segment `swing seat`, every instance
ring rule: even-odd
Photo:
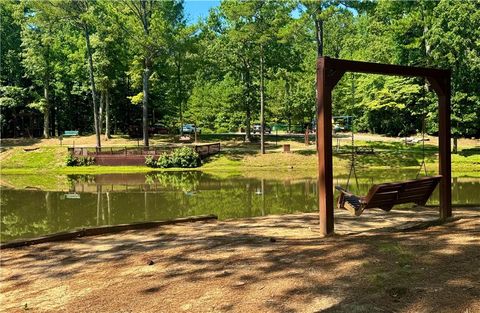
[[[387,212],[391,210],[394,205],[409,203],[414,203],[420,206],[426,205],[425,204],[443,176],[439,176],[426,177],[408,181],[401,182],[380,184],[372,186],[366,196],[358,196],[339,186],[334,187],[341,192],[337,202],[337,208],[342,209],[346,209],[354,215],[359,216],[365,209],[374,208],[379,208]]]

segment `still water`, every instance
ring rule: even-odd
[[[215,214],[221,219],[236,218],[300,212],[313,212],[317,210],[317,183],[315,178],[260,178],[234,177],[222,178],[199,172],[171,172],[167,173],[133,174],[83,175],[65,176],[67,188],[61,191],[45,191],[33,188],[21,189],[1,187],[1,242],[22,238],[27,238],[84,227],[119,224],[143,221],[166,220],[194,215]],[[480,178],[453,178],[453,203],[476,204],[480,203]],[[372,184],[388,181],[402,180],[410,177],[411,173],[371,173],[361,178],[358,186],[350,181],[350,189],[359,194],[365,194]],[[346,177],[337,177],[333,183],[345,186]],[[438,204],[438,194],[436,191],[428,203]]]

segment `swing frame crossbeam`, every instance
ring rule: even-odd
[[[452,216],[451,192],[451,160],[450,145],[451,135],[450,131],[451,123],[450,119],[451,101],[451,71],[447,70],[365,62],[354,61],[322,57],[317,60],[317,140],[318,162],[318,183],[320,231],[323,235],[333,234],[334,230],[334,201],[332,149],[332,91],[338,82],[346,72],[403,76],[423,77],[428,81],[438,97],[439,135],[439,173],[442,177],[440,183],[440,201],[439,212],[441,220]]]

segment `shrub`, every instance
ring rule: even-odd
[[[172,167],[187,168],[194,168],[200,166],[201,162],[200,158],[197,152],[191,148],[185,147],[181,147],[183,148],[175,149],[171,154],[164,153],[160,155],[156,161],[150,156],[146,157],[145,161],[145,165],[151,167],[168,168]]]
[[[170,155],[166,153],[162,153],[159,157],[157,161],[156,166],[160,168],[166,168],[173,167],[171,155]]]
[[[157,167],[157,162],[154,158],[153,156],[148,156],[146,157],[145,158],[145,164],[146,166],[154,168]]]
[[[95,158],[90,156],[91,157],[87,157],[79,158],[79,165],[82,166],[86,166],[95,165]]]
[[[66,166],[75,166],[79,165],[77,163],[77,158],[72,155],[73,154],[68,154],[66,160]]]
[[[198,153],[191,148],[185,147],[181,147],[183,148],[175,149],[173,152],[170,156],[171,158],[172,167],[190,168],[194,168],[199,166],[201,163],[200,157],[199,157]]]
[[[66,165],[69,166],[86,166],[95,165],[95,159],[96,158],[87,156],[88,157],[77,157],[73,155],[69,154],[66,159]]]

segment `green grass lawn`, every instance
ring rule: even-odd
[[[254,171],[274,171],[291,170],[307,172],[312,176],[316,176],[317,160],[316,153],[312,145],[308,147],[303,144],[287,140],[281,141],[277,145],[269,144],[267,154],[263,155],[258,153],[258,144],[252,144],[240,142],[225,142],[222,146],[222,152],[205,160],[203,166],[197,169],[209,172],[219,172],[242,173]],[[183,169],[155,169],[144,166],[101,166],[67,167],[65,161],[67,154],[67,148],[58,146],[41,146],[35,151],[24,151],[25,146],[9,148],[0,154],[1,174],[36,174],[40,173],[65,174],[133,173],[159,171],[177,171]],[[407,146],[399,142],[367,142],[357,141],[356,145],[373,147],[376,154],[359,155],[356,159],[357,169],[380,169],[384,168],[405,169],[419,168],[423,155],[421,144]],[[454,176],[463,176],[480,177],[480,152],[475,148],[461,149],[458,154],[452,154],[452,172]],[[348,172],[351,156],[349,152],[351,147],[344,145],[341,151],[345,153],[335,153],[333,159],[334,168],[337,172],[341,171]],[[425,145],[425,159],[429,172],[436,173],[438,169],[438,147],[431,145]],[[281,153],[281,145],[285,143],[291,143],[293,153]]]

